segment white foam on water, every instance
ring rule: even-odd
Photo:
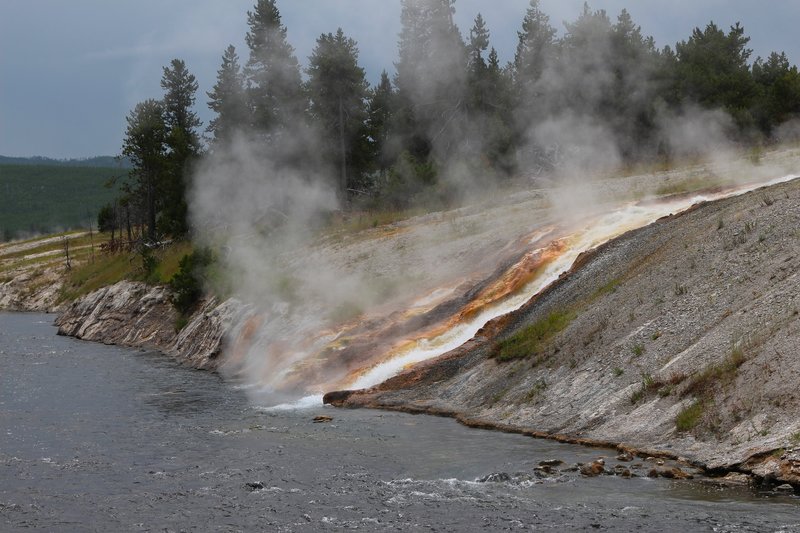
[[[317,408],[323,406],[323,395],[319,394],[317,395],[312,395],[306,396],[294,401],[280,404],[273,406],[258,407],[258,409],[265,411],[282,411],[305,410],[313,408]]]

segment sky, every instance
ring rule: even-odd
[[[226,45],[235,45],[244,64],[248,53],[243,40],[247,31],[246,14],[256,0],[0,0],[0,155],[72,158],[119,154],[125,127],[125,117],[138,101],[161,97],[160,80],[163,67],[173,58],[183,58],[199,82],[197,112],[206,124],[211,117],[205,92],[212,88]],[[645,35],[653,35],[659,48],[688,38],[695,27],[703,27],[712,20],[725,29],[740,20],[751,39],[753,58],[784,50],[793,64],[800,63],[800,46],[796,26],[800,18],[800,0],[670,0],[594,0],[589,3],[592,9],[605,9],[613,19],[626,7]],[[393,74],[400,23],[400,0],[277,0],[289,38],[302,65],[306,65],[318,35],[341,28],[359,43],[360,61],[371,83],[377,80],[383,68]],[[481,12],[492,34],[491,42],[503,62],[512,59],[517,37],[529,0],[456,0],[456,22],[466,36],[477,12]],[[576,19],[584,0],[542,0],[542,6],[556,28],[563,31],[563,21]]]

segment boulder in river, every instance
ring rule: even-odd
[[[604,462],[601,460],[597,460],[590,463],[580,466],[580,473],[585,476],[590,477],[594,477],[605,473]]]

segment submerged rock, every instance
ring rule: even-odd
[[[333,417],[325,415],[318,415],[313,418],[313,422],[316,423],[325,423],[333,421]]]
[[[538,465],[542,467],[549,466],[547,467],[551,467],[558,466],[564,464],[564,461],[557,459],[552,459],[548,460],[544,460],[539,462]]]
[[[263,482],[257,481],[255,482],[249,482],[244,485],[251,491],[261,490],[265,488]]]
[[[492,473],[485,476],[477,480],[478,482],[485,483],[490,482],[494,483],[497,482],[508,482],[511,480],[511,476],[508,473],[502,472],[500,473]]]

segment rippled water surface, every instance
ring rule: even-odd
[[[800,531],[799,499],[706,488],[692,482],[606,477],[584,479],[573,473],[538,479],[532,470],[543,459],[560,459],[569,464],[605,455],[612,465],[614,453],[464,427],[449,419],[365,410],[336,410],[325,406],[306,410],[271,411],[249,406],[243,393],[213,374],[182,368],[161,355],[56,337],[51,315],[0,314],[0,531],[23,531],[31,528],[52,531],[264,531],[386,530],[487,531],[523,529],[562,531],[586,529],[669,531]],[[509,473],[498,482],[476,482],[491,473]],[[333,416],[331,423],[312,423],[314,415]]]

